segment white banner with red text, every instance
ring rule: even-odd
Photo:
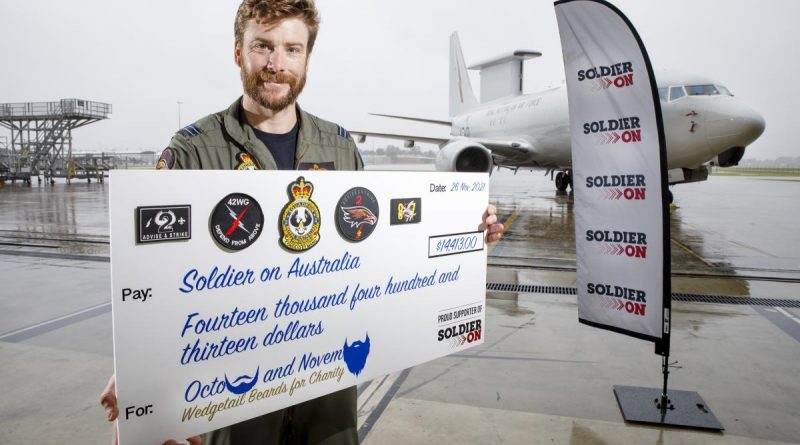
[[[561,39],[568,92],[574,187],[579,322],[657,342],[668,334],[669,284],[669,251],[665,170],[666,160],[662,121],[652,69],[644,47],[633,26],[621,12],[607,2],[592,0],[569,0],[556,2],[556,13]]]

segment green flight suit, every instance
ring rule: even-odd
[[[159,160],[157,168],[194,169],[212,169],[223,170],[251,168],[273,170],[277,168],[271,153],[256,136],[244,117],[240,98],[226,110],[208,116],[178,131]],[[347,131],[335,124],[324,120],[305,112],[297,107],[300,126],[295,157],[295,169],[363,170],[363,163],[355,144]]]
[[[202,435],[204,445],[297,444],[343,445],[357,444],[356,387],[352,387]],[[270,152],[256,136],[244,116],[240,98],[226,110],[206,117],[176,133],[158,161],[157,168],[178,169],[277,169],[276,164]],[[341,127],[307,113],[297,107],[300,126],[295,157],[295,169],[363,170],[363,163],[352,137]]]

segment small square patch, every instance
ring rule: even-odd
[[[143,243],[173,241],[186,240],[191,239],[191,205],[176,205],[174,206],[149,206],[136,208],[136,224],[137,230],[136,237],[137,243]]]

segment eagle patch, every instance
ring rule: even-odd
[[[371,191],[363,187],[356,187],[347,191],[339,200],[337,204],[336,222],[339,233],[345,238],[354,242],[358,242],[362,241],[371,235],[377,224],[379,216],[379,207],[377,199]]]

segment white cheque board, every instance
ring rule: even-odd
[[[110,181],[111,258],[115,364],[121,444],[160,443],[167,438],[182,438],[223,427],[480,344],[483,340],[486,266],[485,238],[479,227],[488,202],[488,175],[474,173],[286,171],[112,171]]]

